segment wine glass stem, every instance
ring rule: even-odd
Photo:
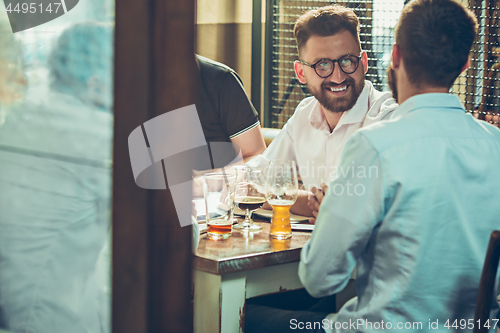
[[[250,225],[252,221],[251,220],[251,213],[249,209],[246,209],[245,221],[243,223],[247,225]]]

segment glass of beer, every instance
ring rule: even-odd
[[[292,233],[290,221],[290,209],[297,199],[298,193],[298,183],[296,166],[294,161],[286,160],[275,160],[270,163],[266,173],[266,194],[267,202],[273,207],[273,213],[271,222],[270,237],[278,239],[287,239],[291,237]]]
[[[208,173],[203,176],[203,188],[205,203],[207,230],[207,235],[210,239],[217,240],[227,239],[231,235],[232,229],[234,205],[235,181],[237,177],[233,174],[224,173]]]
[[[237,174],[237,179],[235,195],[235,205],[241,210],[245,211],[245,219],[241,222],[232,228],[237,229],[251,231],[258,231],[262,229],[262,227],[255,223],[251,218],[251,214],[262,206],[266,201],[265,188],[264,190],[265,178],[262,169],[258,168],[252,168],[244,166],[235,167]]]

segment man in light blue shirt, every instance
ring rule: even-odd
[[[394,96],[400,105],[391,120],[377,123],[361,129],[346,143],[336,179],[323,192],[319,190],[309,204],[318,211],[315,229],[310,240],[302,250],[299,271],[300,279],[310,294],[316,297],[322,297],[339,292],[345,287],[353,271],[357,267],[356,285],[358,297],[347,302],[337,314],[330,314],[320,323],[326,332],[429,331],[436,332],[471,331],[474,326],[474,312],[480,277],[490,233],[500,227],[500,179],[493,175],[500,164],[500,130],[467,114],[458,97],[448,93],[456,78],[468,66],[468,55],[477,32],[477,21],[472,13],[453,0],[414,0],[404,8],[397,26],[389,77]],[[492,305],[491,318],[498,312],[498,305],[495,300]],[[497,280],[495,297],[499,293]]]

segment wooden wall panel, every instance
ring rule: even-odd
[[[113,187],[113,291],[112,330],[116,333],[167,332],[192,332],[191,275],[191,227],[180,228],[169,190],[148,190],[139,188],[134,181],[128,151],[128,134],[146,121],[164,113],[194,103],[195,84],[194,41],[194,1],[160,0],[123,0],[116,3],[115,78],[115,121]]]

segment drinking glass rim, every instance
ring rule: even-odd
[[[236,170],[241,169],[247,170],[248,169],[252,171],[263,171],[264,168],[260,167],[253,167],[245,165],[235,165],[231,167],[231,168]]]
[[[228,177],[231,178],[236,178],[236,175],[230,173],[220,172],[211,172],[203,175],[203,178],[205,178],[213,176],[218,176],[222,178]]]

